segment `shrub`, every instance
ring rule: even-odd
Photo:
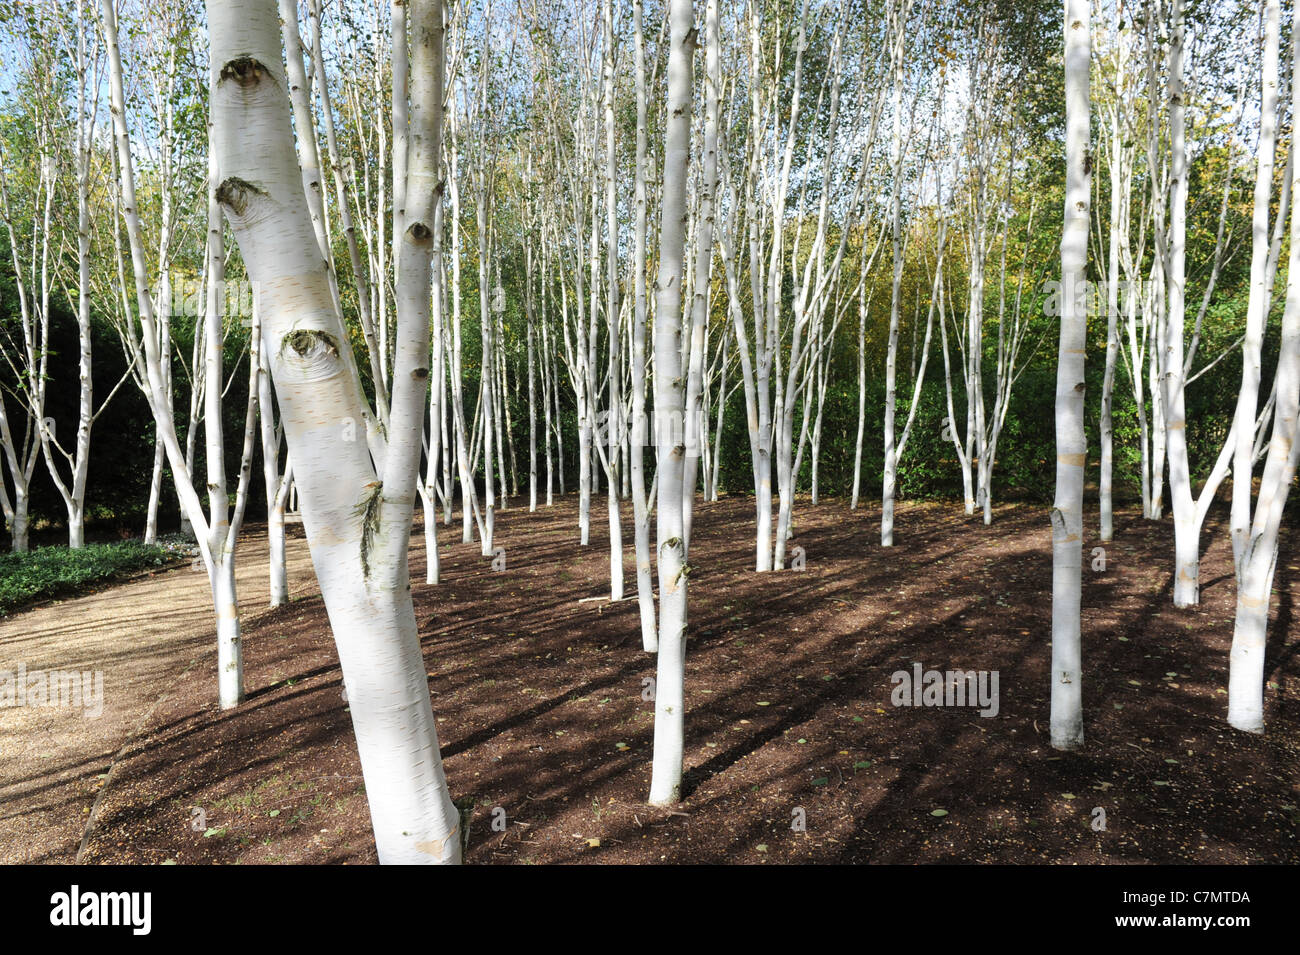
[[[91,584],[144,568],[165,566],[177,560],[176,551],[160,546],[148,545],[135,541],[92,544],[75,551],[61,546],[37,548],[25,553],[0,553],[0,615],[5,615],[32,602],[77,591]]]

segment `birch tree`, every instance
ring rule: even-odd
[[[1059,751],[1077,748],[1083,741],[1081,650],[1082,520],[1084,470],[1087,450],[1084,415],[1086,316],[1080,294],[1086,265],[1091,169],[1088,159],[1090,128],[1090,0],[1065,0],[1064,26],[1066,113],[1066,182],[1064,222],[1061,246],[1061,310],[1056,405],[1057,454],[1055,503],[1052,511],[1053,545],[1053,571],[1050,744]]]
[[[50,427],[45,421],[45,398],[47,386],[49,315],[52,284],[51,246],[57,238],[50,227],[55,191],[55,164],[47,146],[42,145],[38,152],[39,171],[33,193],[30,245],[19,244],[15,210],[8,183],[8,156],[0,151],[0,201],[8,236],[19,309],[18,336],[0,341],[0,352],[15,381],[15,403],[21,415],[21,424],[11,418],[4,396],[0,394],[0,440],[13,495],[0,478],[0,499],[14,552],[25,552],[29,548],[31,484]]]
[[[684,740],[684,695],[688,578],[684,537],[685,486],[683,481],[686,436],[681,431],[687,409],[681,362],[686,203],[693,93],[693,64],[697,33],[692,0],[669,0],[670,41],[667,72],[667,114],[665,119],[654,350],[655,421],[657,460],[657,550],[660,603],[652,777],[648,802],[657,806],[680,802]]]
[[[615,134],[615,43],[613,1],[603,0],[603,99],[605,150],[604,175],[606,221],[607,296],[606,303],[608,404],[607,427],[608,452],[606,457],[608,513],[610,541],[610,601],[622,601],[624,586],[622,526],[620,511],[618,459],[623,441],[623,419],[621,393],[620,327],[617,195],[616,191],[617,161]],[[689,541],[689,521],[684,533]],[[687,480],[691,477],[687,464]]]
[[[1248,313],[1241,388],[1234,425],[1235,437],[1231,526],[1237,594],[1229,673],[1228,722],[1238,730],[1263,733],[1263,693],[1268,615],[1279,547],[1278,535],[1300,452],[1300,293],[1300,217],[1291,216],[1287,290],[1276,379],[1276,399],[1271,436],[1257,500],[1252,500],[1256,412],[1259,399],[1261,342],[1272,276],[1261,276],[1260,254],[1268,216],[1267,191],[1263,183],[1266,158],[1271,162],[1277,93],[1280,10],[1279,0],[1265,0],[1265,40],[1262,78],[1264,94],[1259,151],[1260,174],[1256,189],[1250,307]],[[1293,74],[1300,63],[1300,40],[1292,14]],[[1292,193],[1300,189],[1300,164],[1289,164]]]
[[[269,0],[208,3],[212,53],[213,120],[221,182],[217,194],[259,291],[267,354],[299,487],[304,526],[339,653],[381,862],[459,862],[461,855],[459,815],[447,789],[411,599],[406,555],[419,468],[425,390],[428,384],[432,215],[441,129],[443,13],[438,2],[412,0],[410,155],[401,255],[396,342],[388,448],[382,481],[363,442],[347,439],[344,419],[360,420],[365,402],[349,369],[343,328],[331,297],[326,267],[316,243],[295,157],[275,5]]]
[[[75,442],[70,450],[59,440],[51,418],[39,417],[41,448],[50,478],[64,503],[67,515],[68,547],[76,549],[85,545],[85,503],[90,464],[91,433],[96,420],[109,404],[103,401],[97,411],[94,407],[91,311],[92,281],[91,186],[93,142],[95,138],[101,60],[93,28],[87,30],[86,3],[78,0],[74,11],[73,38],[69,43],[62,29],[59,36],[72,51],[77,88],[75,152],[74,162],[77,200],[77,281],[76,305],[79,361],[78,414]]]
[[[236,707],[244,697],[241,633],[235,583],[235,549],[242,517],[252,450],[256,388],[251,388],[237,503],[232,520],[225,472],[221,403],[223,328],[221,298],[225,282],[223,234],[216,190],[217,169],[215,152],[209,149],[209,169],[205,279],[206,412],[207,478],[209,513],[205,513],[172,421],[172,408],[162,368],[158,318],[147,278],[147,265],[136,194],[134,166],[125,101],[122,63],[118,41],[118,20],[113,0],[101,0],[100,23],[106,51],[120,189],[120,211],[128,238],[140,328],[138,340],[133,330],[130,343],[148,386],[147,395],[185,513],[197,533],[200,554],[207,570],[217,619],[218,675],[219,698],[222,708]]]
[[[636,106],[636,131],[634,181],[633,259],[634,307],[631,354],[632,426],[629,463],[634,519],[634,546],[637,576],[637,587],[643,649],[647,652],[657,652],[658,645],[652,577],[652,563],[649,534],[649,503],[645,477],[644,450],[649,438],[646,410],[647,355],[646,351],[647,299],[647,190],[648,112],[646,87],[645,43],[643,27],[643,0],[633,0],[633,18],[635,51],[634,74]]]

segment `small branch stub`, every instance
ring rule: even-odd
[[[236,215],[241,216],[246,212],[251,197],[269,195],[265,190],[252,183],[237,177],[230,177],[223,181],[216,190],[216,198],[219,203]]]
[[[334,338],[325,332],[313,329],[297,329],[286,334],[283,338],[281,344],[281,350],[290,349],[301,358],[308,358],[315,350],[325,351],[336,358],[339,354],[339,348]]]
[[[269,78],[271,74],[267,68],[259,61],[253,57],[243,56],[230,60],[222,67],[219,78],[221,82],[233,81],[242,88],[249,88],[258,85],[264,77]]]

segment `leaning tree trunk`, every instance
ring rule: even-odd
[[[199,550],[208,572],[217,619],[220,700],[223,708],[234,707],[242,698],[242,667],[239,649],[238,611],[234,591],[233,554],[238,518],[232,535],[221,450],[224,446],[222,433],[220,349],[221,331],[215,296],[225,276],[208,265],[208,348],[217,352],[204,372],[209,381],[208,419],[205,426],[210,449],[208,487],[213,509],[209,522],[194,485],[190,468],[175,431],[169,377],[164,370],[165,343],[166,313],[159,322],[146,277],[147,265],[135,188],[134,166],[127,122],[125,88],[119,44],[117,13],[111,0],[101,0],[100,14],[108,65],[115,148],[121,184],[120,208],[129,241],[144,355],[136,349],[134,336],[131,346],[137,357],[143,357],[145,368],[141,376],[157,433],[163,442],[183,514],[202,533],[197,534]],[[246,417],[244,465],[251,450],[251,425]],[[213,221],[215,195],[209,185],[208,224]],[[208,251],[214,261],[224,261],[219,251],[214,252],[210,240]],[[210,179],[215,159],[209,156]]]
[[[1278,78],[1280,2],[1267,0],[1265,11],[1265,36],[1261,82],[1262,94],[1258,164],[1252,224],[1253,241],[1246,332],[1242,357],[1242,381],[1235,412],[1236,443],[1233,461],[1233,487],[1230,522],[1230,530],[1237,573],[1240,580],[1243,558],[1252,535],[1251,507],[1256,419],[1260,389],[1262,345],[1271,290],[1268,262],[1268,230],[1276,128]]]
[[[428,323],[432,208],[441,121],[442,17],[437,2],[413,0],[413,94],[410,179],[403,237],[398,339],[384,480],[378,480],[366,445],[344,422],[361,420],[366,407],[352,371],[345,330],[333,305],[326,267],[315,238],[297,167],[275,0],[226,0],[208,3],[213,79],[213,125],[222,179],[218,193],[260,298],[266,349],[299,490],[304,527],[339,653],[369,801],[380,862],[459,862],[461,857],[460,823],[445,780],[411,597],[406,557],[419,463],[424,391],[428,383]]]
[[[1268,614],[1278,552],[1279,529],[1300,451],[1297,429],[1300,412],[1300,219],[1292,214],[1289,270],[1276,382],[1276,401],[1271,442],[1261,480],[1257,507],[1242,542],[1237,542],[1239,509],[1249,514],[1251,488],[1249,464],[1244,487],[1233,486],[1233,526],[1237,592],[1233,640],[1230,652],[1228,699],[1228,722],[1237,729],[1254,733],[1264,732],[1263,707]],[[1277,0],[1269,0],[1266,16],[1266,44],[1264,80],[1266,112],[1276,86],[1279,7]],[[1243,368],[1243,400],[1253,372],[1255,393],[1246,419],[1239,404],[1237,429],[1248,419],[1247,436],[1238,431],[1236,450],[1239,456],[1244,445],[1253,454],[1254,403],[1258,400],[1258,368]],[[1300,164],[1293,164],[1292,190],[1300,195]],[[1293,23],[1294,62],[1300,66],[1300,40]],[[1260,207],[1256,205],[1256,258],[1260,243]],[[1263,178],[1264,162],[1261,140],[1260,170]]]

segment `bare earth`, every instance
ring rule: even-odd
[[[158,703],[167,697],[187,670],[216,653],[211,600],[206,573],[185,566],[150,573],[126,583],[107,584],[98,592],[45,605],[0,619],[0,672],[18,669],[103,672],[102,713],[93,717],[84,706],[21,706],[0,708],[0,863],[74,863],[100,790],[109,782],[115,759]],[[246,624],[266,607],[269,597],[267,574],[268,547],[264,528],[241,538],[238,565],[239,594]],[[317,589],[305,540],[289,538],[287,556],[290,597]]]
[[[644,694],[656,660],[641,650],[636,599],[608,604],[608,533],[600,500],[588,548],[578,547],[575,496],[530,515],[522,506],[497,513],[497,539],[510,553],[499,568],[453,528],[440,528],[442,584],[424,585],[424,541],[418,525],[411,546],[412,593],[451,793],[472,803],[469,863],[1290,863],[1300,861],[1300,673],[1294,609],[1300,593],[1300,522],[1288,517],[1278,563],[1267,666],[1266,735],[1239,734],[1223,721],[1235,592],[1224,506],[1217,506],[1206,529],[1200,606],[1180,612],[1171,605],[1172,527],[1124,508],[1103,565],[1097,562],[1096,512],[1087,512],[1083,603],[1086,746],[1069,754],[1047,747],[1051,593],[1050,529],[1045,505],[1004,505],[990,527],[951,504],[903,502],[895,548],[879,548],[879,506],[850,511],[842,500],[798,504],[795,542],[807,561],[780,575],[752,572],[754,502],[742,497],[698,505],[692,564],[684,793],[676,807],[647,807],[654,706]],[[0,621],[0,668],[103,669],[107,705],[98,720],[67,709],[0,710],[0,860],[121,864],[364,864],[376,861],[363,782],[332,636],[302,539],[290,540],[292,603],[266,611],[265,540],[253,528],[240,556],[248,703],[228,712],[217,708],[215,644],[205,575],[182,568]],[[892,677],[915,666],[1000,672],[999,710],[987,718],[971,707],[898,707]],[[628,592],[635,590],[629,539],[624,554]]]

